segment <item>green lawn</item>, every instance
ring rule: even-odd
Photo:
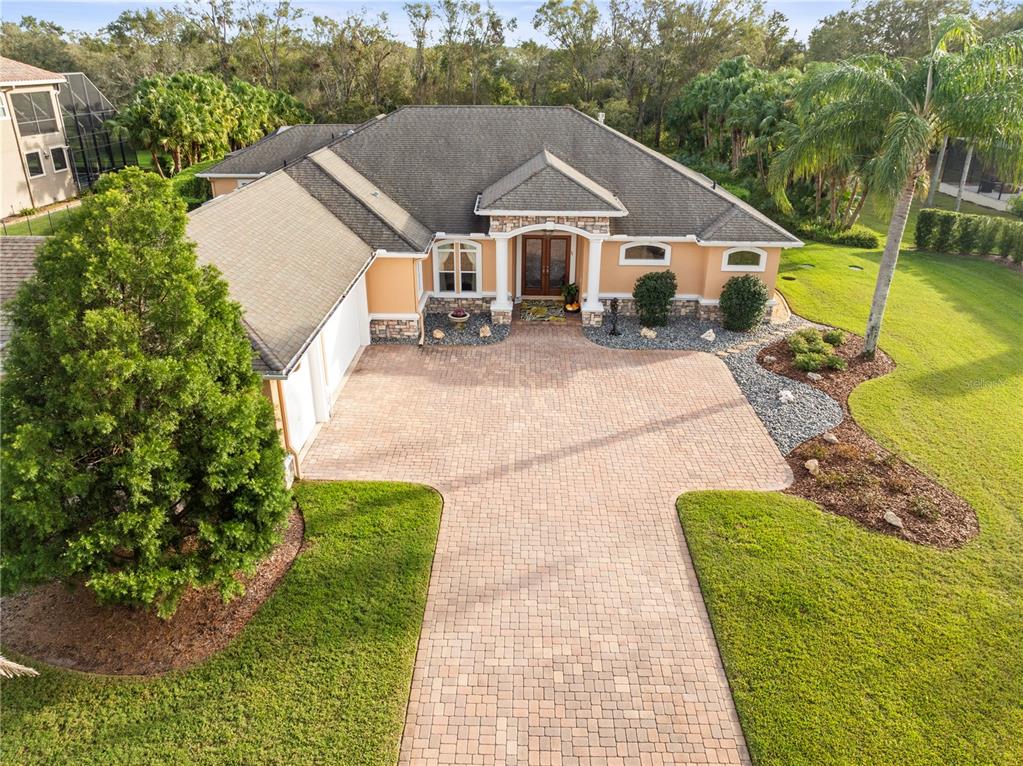
[[[889,222],[891,217],[891,207],[871,196],[866,202],[860,218],[860,223],[878,232],[882,237],[886,236]],[[903,248],[912,249],[915,245],[915,232],[916,222],[919,212],[923,205],[923,201],[917,197],[912,205],[903,240]],[[985,207],[963,200],[960,209],[961,213],[984,215],[999,217],[1012,217],[1011,214]],[[955,197],[938,192],[935,196],[935,208],[950,210],[954,209]]]
[[[305,516],[308,547],[241,635],[222,653],[192,669],[149,680],[103,678],[44,668],[41,677],[2,681],[3,764],[307,764],[312,763],[389,764],[396,762],[440,517],[441,499],[434,491],[421,486],[375,483],[315,483],[297,485],[296,495]]]
[[[750,748],[757,764],[899,764],[1023,764],[1023,526],[1023,277],[998,264],[961,258],[904,253],[894,282],[881,344],[900,364],[893,374],[861,385],[850,399],[855,417],[873,436],[969,500],[979,512],[981,537],[958,552],[941,552],[869,532],[810,503],[779,494],[695,493],[679,499],[679,510],[729,674]],[[877,253],[816,244],[785,255],[782,272],[797,279],[779,283],[797,313],[862,333],[878,261]]]
[[[49,236],[57,225],[66,219],[70,211],[74,209],[61,207],[53,210],[48,213],[37,216],[29,220],[22,220],[15,223],[5,223],[0,230],[0,234],[7,236],[23,236],[27,235],[38,236]]]

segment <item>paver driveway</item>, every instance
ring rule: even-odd
[[[789,469],[720,359],[703,353],[613,351],[593,345],[574,327],[516,323],[508,341],[483,348],[374,346],[366,350],[304,464],[306,478],[403,480],[433,485],[444,495],[444,509],[402,743],[401,764],[511,764],[747,763],[749,758],[674,505],[680,492],[702,488],[779,489],[790,481]]]

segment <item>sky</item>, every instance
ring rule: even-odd
[[[7,21],[16,21],[26,14],[54,22],[69,30],[93,32],[111,21],[124,10],[175,5],[167,0],[152,0],[148,2],[123,2],[119,0],[35,0],[28,2],[21,0],[0,0],[0,16]],[[373,13],[383,11],[388,14],[391,28],[399,38],[408,39],[407,24],[402,8],[405,0],[387,0],[383,2],[340,0],[296,0],[295,4],[303,8],[311,15],[342,17],[364,8]],[[849,0],[764,0],[768,12],[779,10],[788,17],[790,26],[797,38],[805,42],[811,30],[820,18],[851,6]],[[508,37],[512,43],[535,36],[532,27],[532,16],[543,0],[493,0],[493,4],[502,16],[517,18],[518,29]]]

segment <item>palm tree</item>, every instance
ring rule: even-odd
[[[922,180],[926,180],[928,160],[932,149],[948,135],[962,137],[984,156],[997,157],[1001,171],[1012,180],[1023,179],[1023,29],[980,44],[973,22],[965,16],[948,16],[938,24],[931,53],[919,62],[902,62],[874,56],[857,58],[810,75],[800,93],[805,113],[811,115],[803,136],[821,156],[834,156],[836,148],[859,146],[868,138],[873,144],[873,152],[865,167],[872,189],[895,201],[866,329],[865,354],[870,357],[876,352],[885,307],[912,201]]]

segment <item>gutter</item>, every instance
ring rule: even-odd
[[[292,456],[295,476],[296,479],[301,479],[301,474],[299,454],[292,445],[290,437],[290,432],[288,422],[286,403],[282,383],[280,379],[273,380],[276,389],[281,411],[282,429],[282,433],[286,452]]]

